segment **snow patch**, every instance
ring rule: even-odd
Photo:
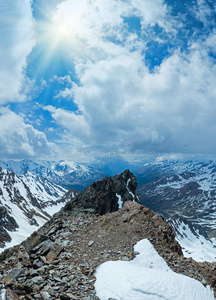
[[[135,197],[134,194],[130,191],[129,187],[129,183],[131,180],[131,179],[130,177],[127,181],[127,186],[126,187],[128,191],[132,196],[133,198],[133,202]]]
[[[116,197],[118,198],[118,202],[119,208],[122,208],[123,202],[121,196],[122,195],[118,195],[116,192]]]
[[[117,300],[129,300],[133,299],[140,300],[147,299],[151,300],[168,299],[183,300],[187,299],[194,300],[214,300],[214,295],[210,287],[204,287],[201,283],[194,279],[176,273],[171,270],[163,259],[158,254],[150,242],[146,238],[135,245],[134,250],[140,253],[134,260],[126,262],[124,261],[109,261],[99,266],[96,271],[96,280],[95,284],[96,294],[101,300],[106,300],[110,298]]]

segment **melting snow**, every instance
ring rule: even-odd
[[[118,195],[116,192],[116,197],[118,198],[118,202],[119,208],[122,208],[123,202],[121,198],[121,195]]]
[[[127,186],[126,186],[129,193],[132,195],[132,196],[134,200],[134,195],[129,189],[129,183],[131,180],[131,178],[129,178],[127,182]]]
[[[96,279],[95,286],[97,296],[102,300],[106,300],[110,298],[117,300],[129,300],[133,299],[140,300],[152,300],[167,299],[183,300],[187,299],[194,300],[214,300],[214,295],[212,290],[208,287],[205,288],[202,284],[194,279],[176,273],[171,270],[163,259],[158,254],[150,242],[146,238],[135,245],[134,249],[140,253],[134,260],[126,262],[124,261],[108,261],[97,268],[96,273]]]

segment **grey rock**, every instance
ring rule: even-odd
[[[37,268],[41,268],[44,264],[38,257],[33,263],[33,267]]]
[[[41,276],[37,276],[35,277],[31,280],[35,283],[39,283],[43,281],[43,278]]]
[[[30,254],[33,248],[34,248],[38,245],[46,240],[50,239],[49,238],[49,237],[43,234],[37,233],[39,232],[35,232],[20,245],[23,245],[25,248],[27,253]]]
[[[34,269],[31,269],[30,268],[29,273],[31,276],[32,277],[39,276],[39,275],[38,271]]]
[[[58,277],[54,277],[54,280],[58,282],[62,282],[62,279]]]
[[[5,286],[9,285],[18,277],[22,274],[24,274],[24,270],[22,269],[15,269],[8,273],[5,277],[3,277],[2,281],[4,285],[5,283]]]
[[[88,246],[91,247],[94,243],[95,242],[91,240],[90,242],[89,240]]]
[[[42,297],[43,300],[47,300],[50,299],[50,294],[46,291],[41,291],[40,293]]]
[[[129,261],[131,260],[127,257],[125,255],[122,259],[122,261]]]
[[[41,256],[46,254],[46,252],[47,254],[53,244],[53,242],[51,240],[47,240],[43,242],[38,245],[34,248],[32,250],[33,254],[35,252],[38,254],[36,255],[41,255]]]

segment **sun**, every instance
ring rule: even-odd
[[[73,30],[71,29],[70,24],[69,24],[66,22],[59,22],[57,23],[55,25],[55,22],[52,26],[52,30],[54,35],[57,35],[58,38],[62,37],[63,38],[69,37],[73,34]]]
[[[44,30],[46,38],[47,38],[55,43],[55,44],[59,42],[70,42],[70,41],[76,34],[76,29],[66,20],[62,18],[56,20],[54,19],[50,22],[45,25]]]

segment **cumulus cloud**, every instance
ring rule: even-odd
[[[46,138],[45,134],[37,130],[31,125],[26,124],[21,116],[14,113],[7,108],[1,108],[0,111],[0,153],[1,157],[6,158],[21,158],[43,156],[51,156],[55,155],[56,147],[54,144],[48,142]]]
[[[0,22],[1,29],[0,34],[0,38],[1,42],[0,47],[0,59],[1,63],[0,74],[1,81],[0,82],[0,104],[4,104],[12,101],[16,102],[23,101],[26,99],[25,93],[31,83],[25,76],[25,70],[27,62],[27,57],[30,53],[34,44],[33,35],[34,32],[33,27],[33,20],[31,6],[31,0],[2,0],[0,4],[1,15]]]
[[[75,59],[76,74],[79,79],[78,85],[72,82],[71,86],[59,93],[62,97],[72,98],[78,108],[77,113],[51,106],[44,108],[51,113],[54,120],[61,126],[66,129],[65,135],[75,144],[79,143],[91,149],[102,148],[111,150],[114,144],[118,147],[128,141],[133,141],[133,149],[150,149],[156,152],[196,153],[214,153],[216,145],[214,134],[216,127],[215,115],[216,111],[215,99],[216,95],[216,67],[214,58],[208,54],[216,52],[215,40],[213,32],[208,33],[196,40],[191,39],[189,47],[181,52],[176,46],[169,54],[153,71],[148,68],[145,55],[146,45],[145,36],[141,36],[128,30],[124,18],[135,16],[139,18],[142,26],[140,35],[148,31],[149,27],[153,27],[157,24],[161,30],[168,32],[176,39],[175,32],[179,29],[173,27],[175,23],[163,1],[157,0],[157,5],[148,0],[144,1],[137,0],[124,2],[119,0],[99,1],[87,2],[92,5],[88,16],[83,13],[83,19],[88,25],[89,36],[83,36],[88,46],[88,59],[78,55]],[[57,14],[67,9],[66,18],[72,14],[73,0],[67,0],[59,6]],[[204,2],[200,0],[198,8]],[[178,27],[184,27],[182,22]]]

